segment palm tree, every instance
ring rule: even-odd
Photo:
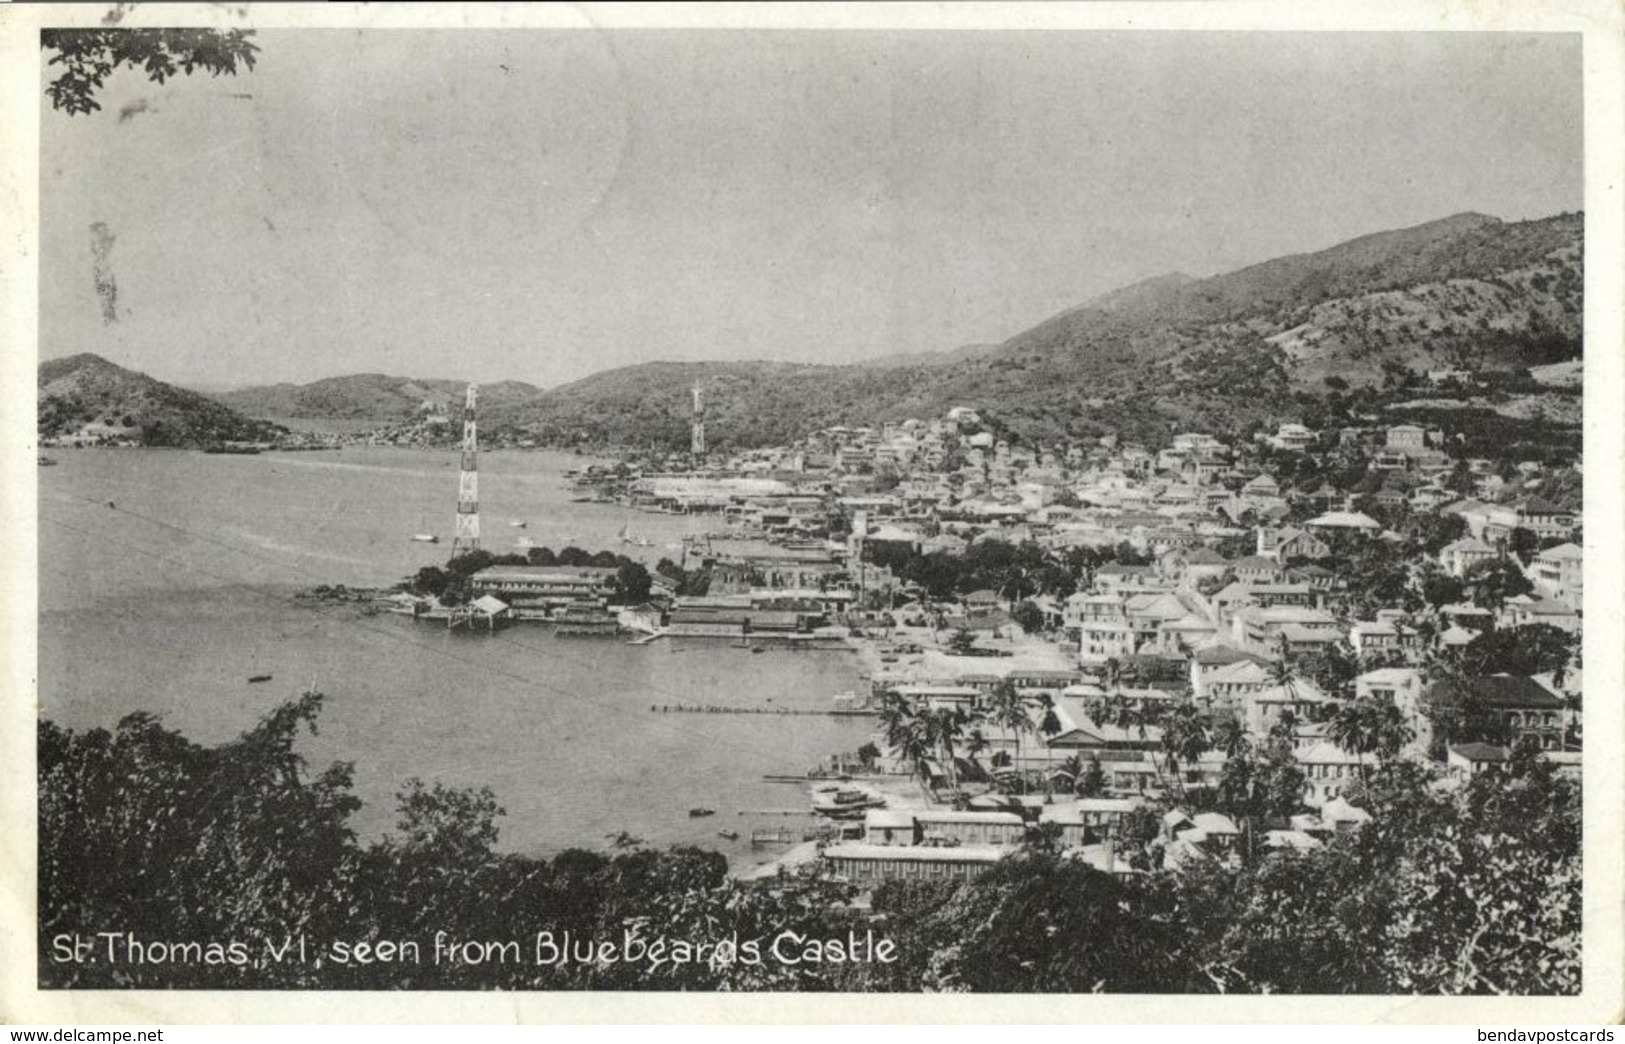
[[[956,759],[955,745],[969,719],[965,712],[958,709],[944,708],[927,712],[921,718],[923,739],[938,753],[947,777],[950,789],[957,804],[961,796]]]
[[[1215,723],[1211,735],[1214,747],[1224,752],[1229,759],[1238,758],[1250,751],[1251,743],[1246,730],[1237,719],[1230,717],[1223,717]]]
[[[1105,681],[1108,692],[1115,693],[1120,689],[1122,673],[1122,663],[1117,657],[1109,657],[1105,662]]]
[[[1020,773],[1022,733],[1033,727],[1023,697],[1010,680],[1004,679],[997,684],[992,691],[987,709],[990,723],[1012,732],[1016,746],[1015,765],[1018,771],[1018,778],[1023,779],[1022,789],[1025,790],[1024,778]]]
[[[1212,748],[1212,742],[1193,704],[1185,703],[1164,714],[1161,720],[1162,734],[1161,742],[1170,771],[1174,776],[1176,783],[1183,789],[1181,765],[1194,765],[1202,753]]]
[[[1044,711],[1036,729],[1044,738],[1048,750],[1048,742],[1062,731],[1062,726],[1055,709],[1053,698],[1047,694],[1043,695]],[[1043,774],[1046,802],[1052,801],[1053,795],[1050,775],[1047,769]],[[1049,761],[1046,755],[1046,767]]]
[[[929,758],[934,752],[934,747],[921,719],[911,718],[894,745],[899,757],[913,767],[913,773],[920,776],[923,784],[929,789],[930,785]]]
[[[1375,754],[1382,761],[1392,760],[1416,736],[1397,706],[1388,701],[1369,698],[1362,698],[1343,706],[1329,722],[1327,736],[1333,743],[1357,756],[1362,786],[1369,784],[1366,756]]]

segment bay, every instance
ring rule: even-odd
[[[697,843],[723,851],[738,865],[770,858],[747,845],[752,826],[804,826],[806,818],[738,814],[741,810],[806,809],[805,787],[764,781],[764,774],[800,774],[827,754],[857,749],[874,725],[870,720],[776,714],[679,714],[651,708],[698,704],[766,711],[827,711],[831,694],[857,685],[856,660],[845,652],[738,649],[713,641],[630,646],[614,638],[561,638],[536,625],[476,636],[393,616],[364,616],[349,604],[313,604],[293,596],[315,585],[384,586],[446,558],[449,546],[412,543],[409,535],[426,529],[448,540],[456,490],[455,452],[362,447],[333,452],[239,456],[158,450],[61,451],[57,467],[40,469],[39,697],[42,714],[69,728],[113,727],[128,712],[151,711],[195,741],[213,744],[235,737],[278,704],[313,684],[327,695],[318,733],[300,748],[315,770],[335,760],[353,761],[362,836],[376,836],[394,824],[395,795],[412,776],[457,787],[490,786],[505,809],[501,848],[543,855],[574,846],[602,848],[621,830],[654,844]],[[575,455],[517,452],[481,454],[481,494],[486,548],[501,553],[522,536],[541,546],[609,549],[648,561],[673,557],[684,532],[721,527],[716,517],[633,514],[613,505],[574,503],[563,472],[588,462]],[[653,546],[620,545],[618,534],[628,524]],[[716,809],[714,818],[689,818],[695,806]],[[717,834],[736,829],[746,839],[732,843]]]

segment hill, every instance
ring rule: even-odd
[[[109,429],[139,429],[143,443],[158,446],[196,446],[228,441],[264,440],[276,434],[274,426],[251,420],[216,401],[116,365],[92,353],[42,361],[38,373],[38,430],[41,438],[73,433],[89,425],[101,425]]]
[[[302,385],[287,383],[252,387],[215,394],[213,398],[250,416],[297,419],[354,420],[388,424],[411,420],[427,407],[435,411],[455,410],[461,406],[467,385],[465,381],[438,379],[418,379],[368,373],[329,378]],[[520,381],[504,381],[480,386],[481,406],[506,406],[536,398],[541,389]]]
[[[825,366],[778,363],[651,363],[602,373],[488,413],[488,417],[554,442],[679,447],[686,443],[689,387],[697,381],[708,389],[708,434],[718,448],[777,444],[819,427],[938,415],[954,404],[975,405],[995,428],[1020,439],[1045,441],[1118,431],[1155,444],[1184,428],[1231,432],[1353,408],[1381,408],[1386,393],[1419,382],[1427,370],[1514,371],[1578,358],[1581,351],[1583,214],[1512,223],[1469,212],[1413,227],[1364,236],[1318,252],[1288,256],[1206,279],[1166,275],[1095,298],[1015,335],[997,347],[891,357],[879,365]]]

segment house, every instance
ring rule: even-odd
[[[1292,559],[1321,559],[1332,553],[1329,544],[1307,530],[1295,527],[1277,529],[1261,526],[1257,532],[1257,555],[1272,558],[1278,563],[1284,563]]]
[[[1525,573],[1542,593],[1572,609],[1578,610],[1583,607],[1583,589],[1584,573],[1582,548],[1572,543],[1566,543],[1540,551],[1530,563]]]
[[[1361,781],[1363,771],[1368,774],[1379,766],[1378,759],[1372,754],[1356,755],[1328,742],[1322,741],[1293,754],[1304,774],[1304,802],[1313,807],[1324,806],[1346,794],[1353,785]]]
[[[1393,704],[1402,712],[1415,737],[1410,749],[1425,750],[1431,745],[1432,727],[1423,710],[1422,703],[1424,688],[1420,672],[1408,667],[1386,667],[1361,673],[1355,680],[1355,694],[1357,698],[1374,699]]]
[[[1243,499],[1265,499],[1272,500],[1280,497],[1281,491],[1279,484],[1269,473],[1261,473],[1250,480],[1241,487],[1240,494]]]
[[[1575,525],[1574,515],[1537,496],[1530,496],[1509,505],[1516,516],[1516,526],[1532,531],[1539,538],[1568,539],[1573,536]]]
[[[1371,535],[1381,531],[1381,525],[1363,513],[1355,511],[1333,511],[1319,516],[1304,523],[1306,528],[1327,532],[1341,532]]]
[[[870,890],[888,881],[970,881],[983,874],[1008,853],[1008,849],[994,846],[968,846],[944,847],[876,845],[844,842],[826,847],[821,854],[822,861],[834,877]]]
[[[1499,553],[1496,549],[1483,541],[1472,537],[1464,537],[1446,545],[1439,553],[1439,558],[1442,568],[1453,577],[1462,578],[1476,564],[1496,558]]]
[[[1278,428],[1278,432],[1269,440],[1276,448],[1286,451],[1302,452],[1312,448],[1317,439],[1317,433],[1301,424],[1283,423]]]
[[[1304,678],[1292,678],[1284,685],[1272,685],[1241,695],[1241,706],[1243,721],[1249,731],[1256,736],[1263,736],[1289,712],[1300,722],[1307,719],[1313,707],[1329,702],[1329,697],[1311,680]]]
[[[1215,668],[1202,677],[1202,693],[1215,704],[1240,704],[1241,698],[1251,693],[1260,693],[1276,683],[1276,677],[1270,668],[1254,659],[1244,659]]]
[[[1315,653],[1343,638],[1336,619],[1324,610],[1296,605],[1277,605],[1265,608],[1248,606],[1236,611],[1232,617],[1232,639],[1239,647],[1266,655],[1274,655],[1285,641],[1290,653]]]
[[[568,606],[584,604],[601,608],[605,605],[617,578],[618,569],[610,567],[596,567],[528,566],[492,566],[477,572],[470,578],[474,596],[495,595],[507,603],[516,618],[545,618]]]
[[[1191,690],[1195,699],[1202,700],[1214,699],[1209,683],[1227,668],[1244,662],[1262,666],[1270,662],[1263,657],[1220,643],[1210,643],[1194,649],[1189,656]]]
[[[1381,619],[1374,621],[1358,621],[1351,626],[1349,640],[1357,655],[1362,657],[1370,655],[1381,656],[1392,654],[1402,654],[1414,651],[1417,644],[1417,632],[1399,621]]]
[[[1518,627],[1536,624],[1546,624],[1575,634],[1581,631],[1581,618],[1579,612],[1569,604],[1555,599],[1521,596],[1508,600],[1502,610],[1500,625],[1506,627]]]
[[[1040,806],[1039,824],[1056,823],[1061,829],[1062,845],[1079,847],[1098,842],[1112,832],[1122,818],[1143,806],[1143,801],[1137,798],[1089,798]]]
[[[1283,579],[1284,573],[1280,560],[1272,557],[1266,557],[1262,553],[1246,557],[1232,563],[1230,569],[1239,581],[1246,583],[1270,583]]]
[[[1447,751],[1447,769],[1451,777],[1464,781],[1472,779],[1483,772],[1504,765],[1510,758],[1509,751],[1503,747],[1484,743],[1472,742],[1451,745]]]
[[[1411,425],[1397,425],[1387,429],[1385,444],[1386,448],[1403,453],[1422,452],[1426,447],[1425,429]]]
[[[1089,595],[1077,609],[1077,629],[1079,636],[1078,654],[1080,662],[1098,664],[1111,659],[1121,659],[1136,652],[1136,633],[1129,621],[1124,600],[1114,595]]]
[[[1203,580],[1222,576],[1229,567],[1228,560],[1209,547],[1175,547],[1159,557],[1158,564],[1164,574],[1182,581],[1189,586],[1194,586]]]
[[[1562,750],[1565,702],[1531,678],[1506,675],[1490,675],[1464,679],[1459,683],[1449,679],[1436,682],[1427,689],[1427,700],[1456,702],[1479,709],[1480,720],[1468,739],[1515,745],[1525,737],[1532,737],[1543,750]]]

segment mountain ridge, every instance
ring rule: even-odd
[[[725,449],[789,441],[817,427],[934,415],[953,405],[977,405],[1014,437],[1060,439],[1118,430],[1151,442],[1185,426],[1237,427],[1299,417],[1326,396],[1331,377],[1355,389],[1380,386],[1401,369],[1516,369],[1574,358],[1581,349],[1584,214],[1574,213],[1515,223],[1468,211],[1408,227],[1373,232],[1315,251],[1292,254],[1203,278],[1168,272],[1087,299],[1001,341],[838,364],[751,360],[687,362],[656,360],[603,371],[546,390],[520,381],[481,385],[482,424],[511,427],[548,443],[681,447],[687,443],[691,388],[697,381],[708,389],[708,424],[714,444]],[[408,422],[428,398],[444,404],[460,400],[462,383],[373,373],[241,390],[216,397],[250,413],[277,418],[364,417],[380,423]]]
[[[254,421],[209,397],[169,384],[89,352],[42,361],[38,367],[37,431],[45,439],[100,425],[105,430],[139,431],[142,444],[157,446],[202,446],[228,441],[257,441],[275,436],[276,426]]]

